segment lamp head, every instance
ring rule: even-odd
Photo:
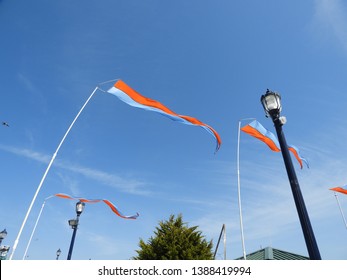
[[[280,94],[277,93],[269,90],[268,88],[265,94],[261,96],[261,102],[265,111],[266,115],[266,117],[270,117],[269,116],[274,120],[278,118],[282,109],[281,102],[281,98]]]
[[[76,212],[78,216],[81,215],[82,211],[83,212],[85,205],[85,203],[80,201],[76,203]]]
[[[4,230],[0,232],[0,238],[1,240],[5,238],[7,236],[7,232],[5,228]]]
[[[59,248],[56,253],[57,256],[59,257],[61,253],[61,252],[60,248]]]

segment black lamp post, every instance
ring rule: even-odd
[[[80,201],[76,203],[76,212],[77,216],[76,219],[72,219],[68,221],[73,230],[73,234],[72,237],[68,254],[67,259],[67,260],[71,260],[71,257],[73,249],[75,238],[77,230],[79,219],[79,217],[83,211],[85,206],[85,203]]]
[[[7,233],[6,229],[4,229],[4,230],[0,232],[0,260],[6,260],[8,251],[9,251],[10,247],[8,246],[2,246],[1,243],[2,245],[2,241],[5,237],[6,239]]]
[[[56,252],[56,260],[58,260],[61,253],[61,249],[59,248]]]
[[[281,117],[280,114],[282,108],[281,105],[281,96],[277,93],[267,90],[266,94],[261,96],[261,102],[264,108],[267,117],[271,117],[275,126],[281,150],[287,172],[293,195],[300,221],[306,244],[310,259],[315,260],[320,260],[321,258],[314,234],[306,208],[305,204],[300,188],[289,152],[288,148],[282,128],[286,121],[285,117]]]
[[[4,230],[0,232],[0,246],[2,243],[2,241],[5,237],[6,239],[7,233],[6,229],[5,228]]]

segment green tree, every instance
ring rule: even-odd
[[[179,214],[176,219],[174,215],[170,215],[169,221],[161,221],[154,232],[155,236],[150,238],[146,244],[141,238],[139,244],[140,249],[136,251],[138,256],[132,258],[136,260],[213,260],[212,241],[208,242],[206,240],[202,235],[201,231],[198,231],[198,226],[188,227],[187,223],[184,223],[181,214]]]

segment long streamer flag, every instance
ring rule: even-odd
[[[347,194],[347,189],[344,189],[347,187],[347,186],[344,186],[345,188],[340,187],[330,188],[330,190],[331,190],[345,194]]]
[[[180,115],[174,112],[159,102],[155,100],[143,96],[130,87],[121,80],[118,80],[107,92],[114,95],[124,102],[131,106],[147,110],[156,112],[168,117],[172,120],[180,122],[184,124],[191,125],[199,126],[203,128],[211,134],[216,140],[216,153],[219,149],[221,144],[221,139],[218,133],[210,126],[202,122],[195,118],[188,116]]]
[[[279,143],[275,135],[271,132],[266,129],[256,120],[255,120],[241,128],[242,131],[258,139],[266,144],[271,150],[275,152],[279,152],[281,151]],[[291,151],[299,163],[301,168],[303,168],[303,163],[304,161],[308,168],[309,166],[307,160],[301,156],[298,148],[292,145],[288,145],[288,150]]]
[[[94,203],[103,202],[110,207],[111,210],[117,215],[122,218],[127,219],[136,219],[139,215],[137,212],[136,214],[131,216],[127,216],[123,214],[119,211],[115,205],[108,200],[104,199],[90,199],[73,197],[69,195],[60,193],[57,194],[53,195],[55,196],[61,198],[73,200],[78,200],[82,202],[89,203]]]

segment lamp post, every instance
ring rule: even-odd
[[[6,239],[7,233],[6,229],[5,228],[4,230],[0,232],[0,246],[2,243],[2,241],[5,237]]]
[[[77,230],[79,219],[79,217],[82,213],[84,209],[85,205],[85,203],[80,201],[76,203],[76,212],[77,216],[76,219],[72,219],[68,221],[73,230],[73,234],[72,237],[68,254],[67,259],[67,260],[71,260],[71,257],[73,249],[75,238]]]
[[[56,252],[56,260],[58,260],[61,253],[61,249],[59,248]]]
[[[306,208],[305,204],[300,188],[296,175],[294,167],[289,152],[285,137],[282,128],[286,121],[286,118],[279,115],[282,109],[281,102],[281,96],[277,93],[267,90],[266,94],[261,96],[261,102],[263,106],[266,113],[266,117],[271,117],[275,126],[281,150],[290,184],[295,203],[299,217],[307,248],[309,254],[310,260],[320,260],[321,258],[314,234]]]
[[[1,245],[2,244],[2,240],[7,237],[7,232],[5,228],[4,230],[0,232],[0,256],[0,260],[6,260],[7,258],[7,254],[10,248],[9,246],[5,246]]]

